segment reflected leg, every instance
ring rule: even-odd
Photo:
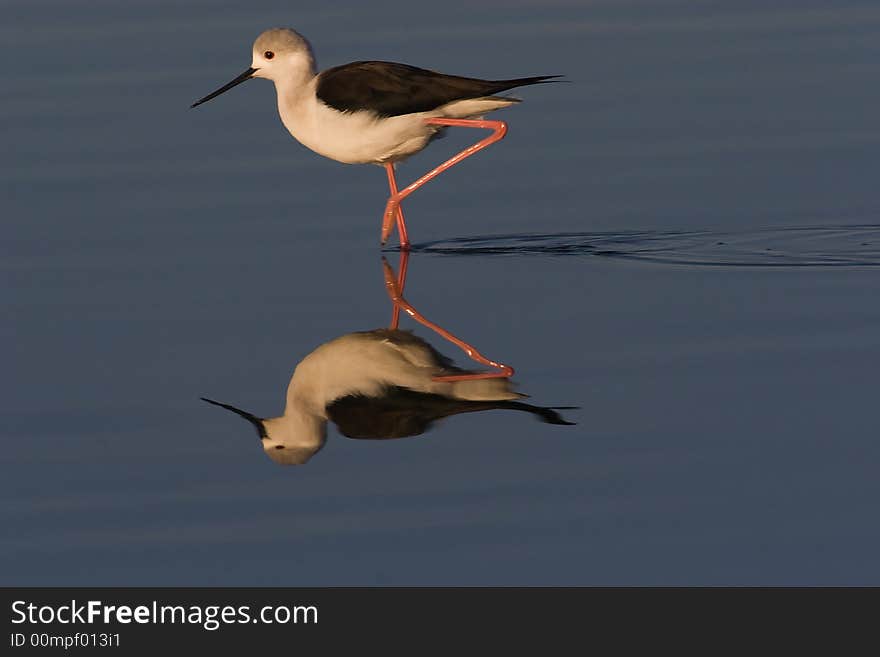
[[[454,344],[464,351],[471,359],[484,365],[498,369],[498,372],[485,372],[432,377],[436,381],[443,381],[447,382],[511,377],[514,373],[514,369],[507,365],[489,359],[482,355],[477,349],[423,316],[408,302],[402,297],[402,287],[401,283],[405,282],[405,269],[408,254],[403,253],[401,257],[401,271],[404,275],[402,278],[397,277],[387,260],[383,258],[383,265],[386,289],[395,309],[392,316],[392,329],[398,328],[399,320],[399,310],[401,309],[415,320]]]
[[[398,296],[402,296],[405,286],[408,267],[409,251],[404,249],[400,254],[399,265],[399,273],[396,282]],[[399,329],[400,306],[394,302],[392,296],[392,317],[390,325],[391,329]],[[389,283],[389,270],[393,279],[393,271],[383,256],[383,266],[385,270],[386,285]]]

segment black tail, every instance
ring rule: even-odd
[[[495,93],[523,86],[546,83],[561,82],[555,78],[564,77],[561,75],[551,75],[547,76],[539,76],[505,80],[492,81],[497,87],[491,93]]]
[[[508,401],[506,402],[498,402],[496,408],[501,408],[529,412],[545,423],[560,425],[575,425],[576,423],[565,420],[556,410],[571,410],[580,408],[578,407],[543,407],[515,401]]]

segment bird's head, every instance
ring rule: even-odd
[[[191,107],[196,107],[216,97],[238,85],[254,77],[265,78],[281,84],[303,85],[315,75],[314,56],[310,45],[306,39],[290,28],[272,28],[259,35],[253,45],[251,67],[235,78],[210,94],[195,102]]]
[[[264,419],[230,405],[205,398],[200,398],[205,402],[224,408],[242,417],[254,426],[262,443],[263,449],[270,458],[278,464],[287,465],[298,465],[306,463],[311,457],[323,447],[326,432],[320,431],[316,437],[313,432],[295,432],[295,428],[283,418]]]
[[[259,77],[277,81],[281,79],[285,80],[298,75],[314,75],[314,58],[311,47],[307,40],[295,31],[289,28],[273,28],[261,33],[254,43],[252,54],[252,63],[253,77]]]

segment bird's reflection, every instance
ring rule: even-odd
[[[305,463],[325,445],[328,420],[333,422],[344,436],[357,439],[392,439],[421,435],[438,420],[458,414],[498,409],[526,412],[549,424],[570,425],[557,411],[568,407],[542,407],[520,401],[525,395],[516,391],[510,377],[513,368],[486,358],[470,345],[423,317],[403,296],[409,254],[402,253],[399,276],[383,258],[386,287],[393,307],[391,327],[345,334],[321,345],[305,357],[296,367],[288,388],[284,415],[273,418],[261,418],[231,405],[204,398],[208,402],[234,412],[251,423],[256,429],[266,452],[275,462],[287,465]],[[492,372],[468,370],[458,367],[423,339],[398,327],[401,311],[458,345],[473,359],[497,370]]]

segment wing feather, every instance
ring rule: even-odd
[[[540,83],[559,76],[543,76],[494,81],[448,75],[404,64],[378,61],[360,61],[325,70],[319,76],[316,92],[319,99],[329,106],[343,112],[367,110],[384,117],[429,111],[458,100],[484,97],[520,86]]]
[[[549,424],[572,425],[551,407],[542,407],[515,401],[470,401],[454,399],[435,394],[419,392],[396,386],[388,386],[381,396],[348,395],[333,401],[327,408],[328,418],[334,422],[341,433],[349,438],[364,439],[391,439],[408,437],[423,434],[438,420],[458,414],[498,409],[524,411]]]

